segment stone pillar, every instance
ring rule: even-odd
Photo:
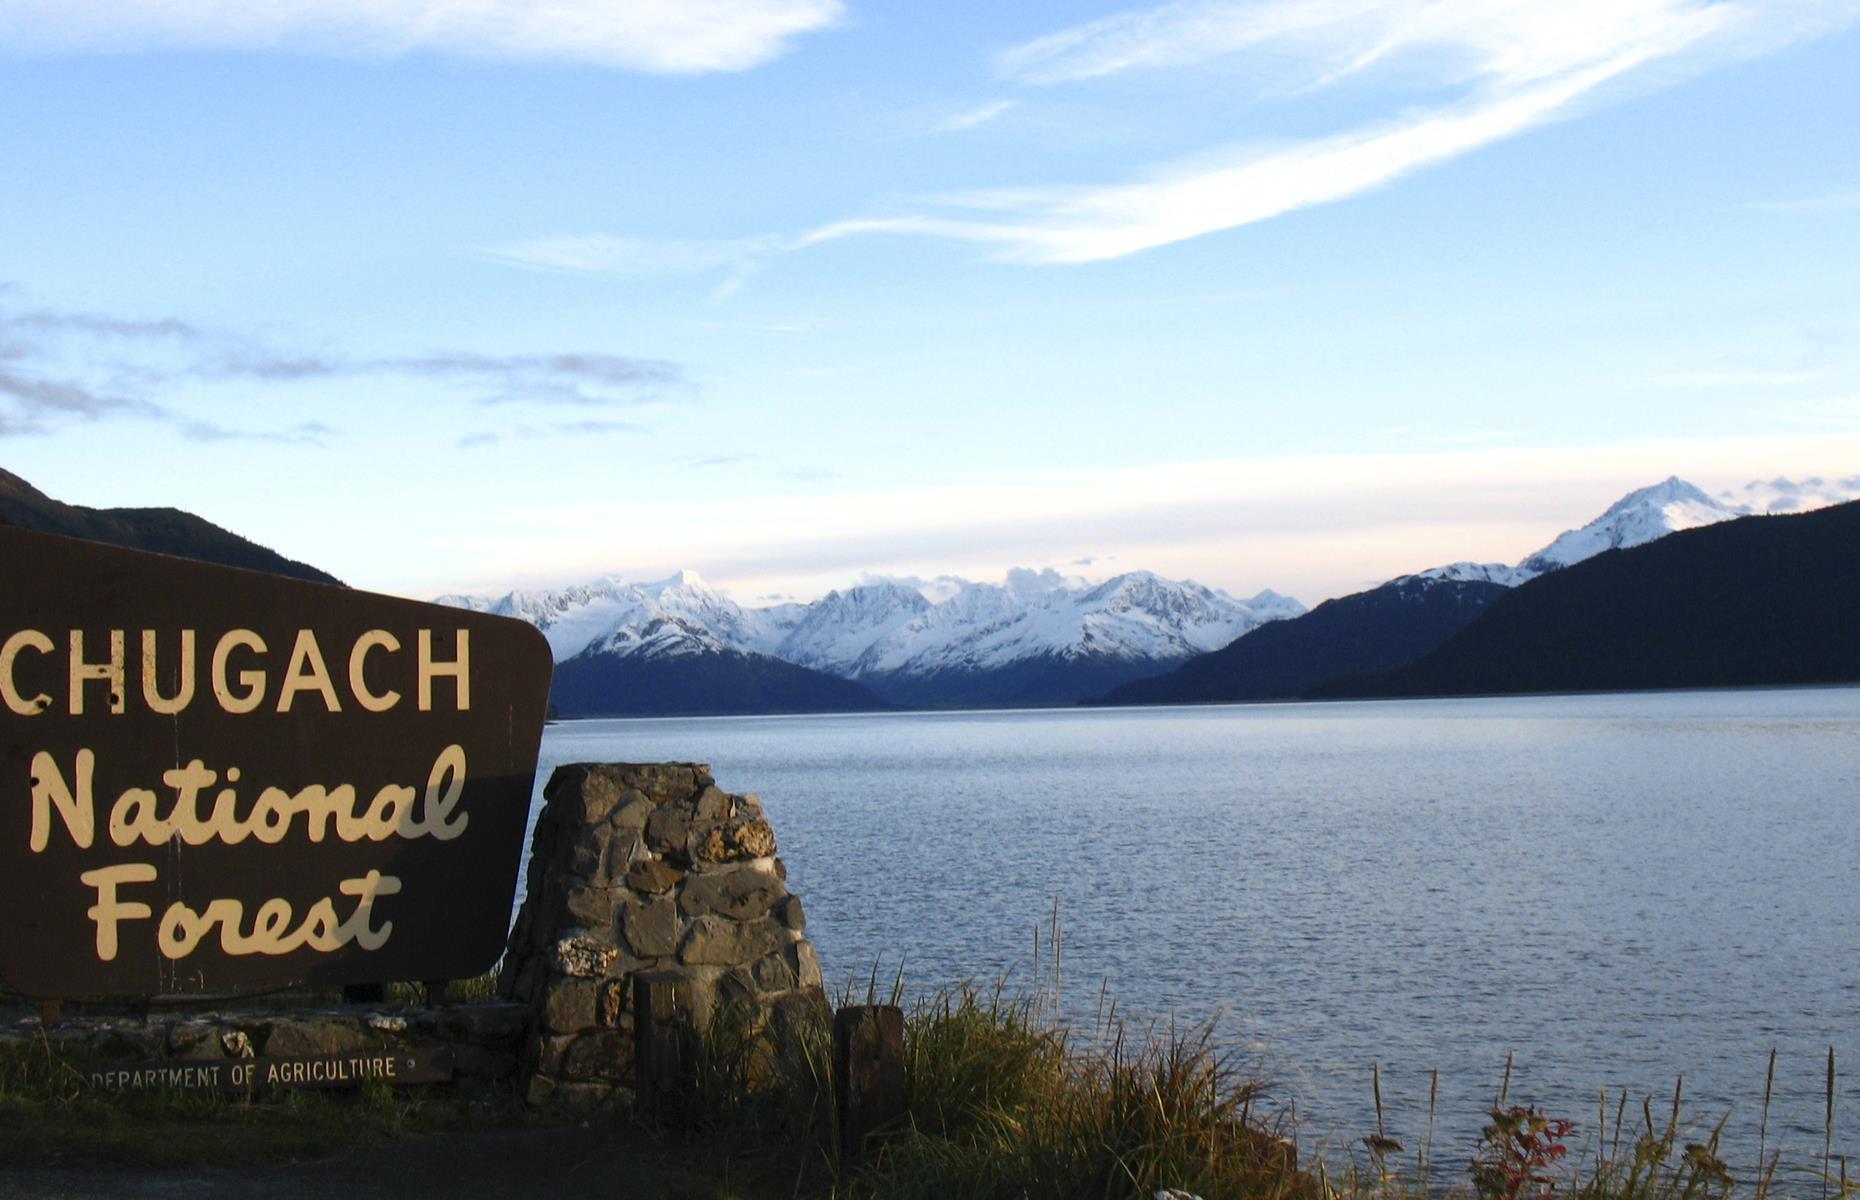
[[[797,1004],[826,1006],[819,965],[804,931],[802,903],[787,891],[774,835],[755,796],[722,792],[704,764],[576,764],[558,768],[544,790],[546,804],[534,833],[525,900],[511,935],[499,987],[503,995],[529,1005],[535,1019],[517,1083],[531,1103],[583,1109],[618,1098],[630,1102],[633,1076],[632,977],[641,971],[670,972],[678,979],[678,1009],[702,1026],[721,1004],[747,1004],[762,1012]]]

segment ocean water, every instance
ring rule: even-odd
[[[1697,1142],[1724,1116],[1727,1158],[1753,1161],[1768,1052],[1778,1051],[1768,1142],[1799,1164],[1821,1153],[1827,1050],[1838,1058],[1835,1143],[1860,1155],[1860,688],[1182,708],[569,722],[546,731],[538,785],[559,762],[680,760],[710,762],[721,787],[762,795],[830,985],[902,971],[914,989],[965,981],[1053,989],[1050,927],[1056,906],[1062,939],[1059,1008],[1087,1025],[1106,996],[1133,1022],[1213,1023],[1218,1037],[1275,1084],[1275,1103],[1296,1114],[1300,1140],[1342,1153],[1375,1127],[1369,1073],[1379,1064],[1388,1130],[1414,1150],[1426,1135],[1430,1072],[1439,1071],[1436,1157],[1463,1163],[1512,1055],[1511,1097],[1578,1121],[1577,1145],[1592,1143],[1604,1088],[1610,1133],[1622,1093],[1634,1128],[1645,1096],[1662,1122],[1680,1074]],[[1033,976],[1035,929],[1043,942],[1040,978]]]

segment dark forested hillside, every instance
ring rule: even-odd
[[[335,577],[306,564],[291,560],[192,514],[173,508],[122,508],[100,509],[68,504],[50,498],[18,476],[0,468],[0,524],[71,537],[328,584],[341,584]]]
[[[1224,702],[1294,698],[1318,683],[1340,676],[1385,670],[1414,660],[1469,623],[1507,590],[1496,583],[1407,578],[1368,591],[1331,600],[1296,618],[1271,622],[1256,628],[1220,650],[1195,657],[1171,673],[1129,683],[1112,690],[1096,703],[1119,705]]]
[[[556,664],[550,701],[561,716],[731,715],[884,710],[889,706],[861,685],[764,655],[727,650],[655,656],[614,654],[588,650]]]
[[[1633,549],[1611,551],[1528,582],[1498,600],[1476,620],[1418,661],[1380,675],[1336,681],[1311,690],[1312,697],[1428,695],[1808,684],[1860,681],[1860,502],[1801,515],[1752,517],[1676,533]]]

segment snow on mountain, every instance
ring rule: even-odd
[[[586,645],[579,653],[645,657],[653,659],[722,652],[731,648],[709,631],[681,617],[656,615],[638,625],[622,624]]]
[[[848,678],[857,673],[849,668],[861,660],[875,643],[883,640],[933,606],[918,590],[903,582],[883,579],[831,592],[805,608],[805,615],[769,652],[785,660]]]
[[[1676,531],[1708,525],[1748,514],[1719,503],[1694,485],[1673,476],[1660,483],[1635,490],[1614,503],[1602,515],[1579,529],[1564,532],[1547,546],[1519,563],[1519,568],[1537,574],[1577,563],[1604,551],[1641,545]]]
[[[611,578],[555,590],[514,591],[496,598],[455,595],[438,597],[436,603],[525,620],[543,632],[558,663],[599,642],[602,651],[616,653],[694,653],[715,647],[753,649],[779,621],[765,609],[754,615],[707,586],[695,572],[681,571],[666,579],[634,584]]]
[[[849,629],[835,621],[846,597],[837,593],[818,602],[824,628],[848,630],[833,640],[820,637],[806,624],[776,650],[779,657],[851,678],[877,674],[927,675],[951,671],[984,671],[1035,658],[1174,661],[1221,646],[1265,621],[1303,613],[1303,605],[1267,590],[1247,603],[1196,583],[1171,581],[1139,570],[1094,585],[1053,572],[1015,569],[999,585],[962,581],[952,595],[936,604],[897,580],[867,586],[880,590],[868,603],[872,619]]]
[[[1224,645],[1261,623],[1302,614],[1303,605],[1268,589],[1245,601],[1192,582],[1174,582],[1140,570],[1096,584],[1054,572],[1015,568],[998,585],[944,577],[931,581],[876,578],[807,603],[745,610],[688,571],[651,583],[628,583],[611,578],[553,591],[517,591],[498,597],[446,596],[438,602],[527,620],[543,631],[558,663],[588,649],[604,654],[664,656],[729,649],[769,654],[792,663],[852,679],[869,674],[926,674],[949,670],[988,671],[1033,658],[1172,662]]]
[[[1464,561],[1430,569],[1400,578],[1394,582],[1402,582],[1414,580],[1474,582],[1491,582],[1507,587],[1513,587],[1535,576],[1539,572],[1501,563],[1477,563]]]
[[[1814,477],[1798,482],[1782,478],[1755,482],[1711,496],[1693,484],[1673,476],[1659,483],[1629,492],[1587,525],[1562,533],[1548,545],[1511,567],[1501,563],[1455,563],[1400,577],[1404,580],[1475,580],[1515,586],[1541,574],[1579,562],[1607,550],[1642,545],[1674,532],[1755,514],[1803,512],[1860,498],[1860,475],[1831,480]]]

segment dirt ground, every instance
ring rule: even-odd
[[[215,1168],[162,1171],[0,1168],[0,1196],[8,1200],[230,1200],[262,1197],[280,1200],[373,1200],[377,1198],[507,1198],[594,1194],[615,1200],[705,1200],[726,1195],[709,1163],[691,1162],[689,1170],[673,1165],[677,1152],[638,1132],[568,1126],[537,1129],[434,1134],[354,1149],[324,1161],[249,1168]]]

